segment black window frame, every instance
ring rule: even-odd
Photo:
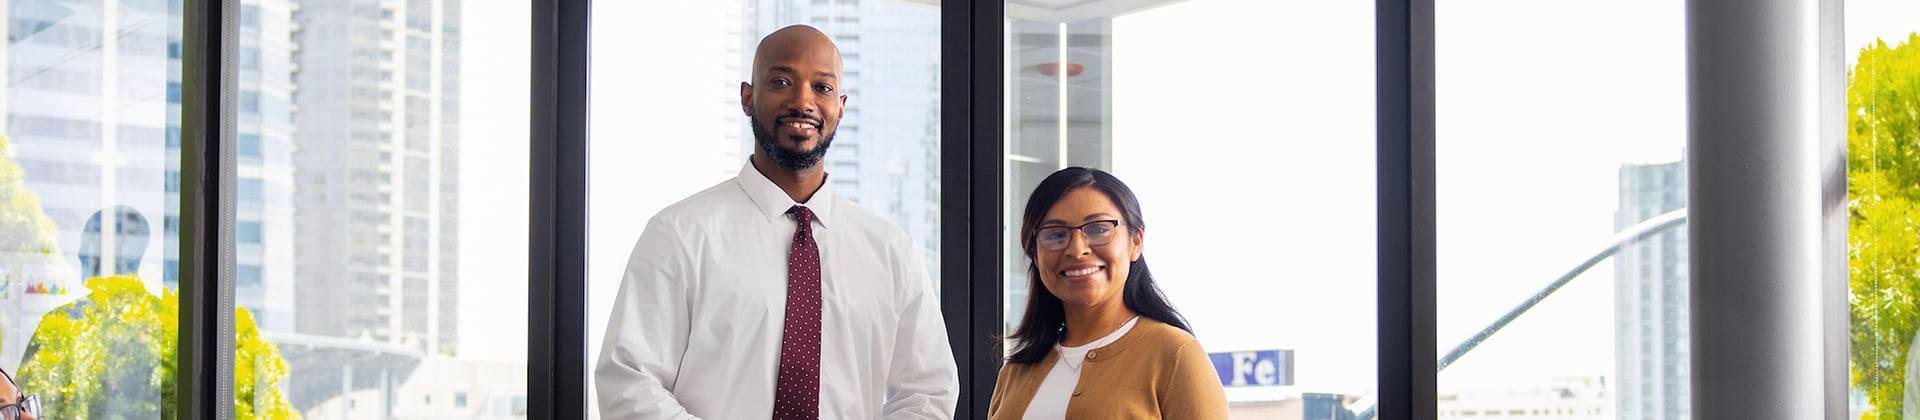
[[[528,281],[528,418],[585,419],[588,374],[586,302],[588,127],[591,0],[530,0],[531,53]],[[1376,0],[1376,45],[1379,419],[1410,419],[1435,417],[1434,268],[1434,68],[1432,0]],[[942,201],[940,285],[943,315],[961,376],[961,398],[955,418],[983,418],[1001,360],[995,340],[1004,321],[999,228],[1003,222],[1001,129],[1004,1],[947,1],[941,5],[941,149]],[[180,331],[178,415],[182,418],[232,419],[233,267],[234,118],[236,110],[237,0],[191,0],[184,3],[181,160]]]
[[[175,407],[177,418],[231,419],[233,415],[232,362],[235,341],[233,319],[235,146],[237,76],[232,65],[237,58],[237,0],[191,0],[182,3],[181,114],[179,193],[181,227],[178,238],[179,320]]]

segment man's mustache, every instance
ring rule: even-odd
[[[804,119],[810,121],[817,126],[824,126],[824,121],[820,118],[800,112],[791,112],[786,114],[777,116],[774,119],[776,123],[786,119]]]

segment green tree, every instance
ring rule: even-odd
[[[1902,44],[1890,48],[1883,40],[1863,49],[1849,78],[1847,114],[1849,118],[1847,172],[1850,214],[1848,262],[1850,273],[1850,375],[1855,386],[1864,390],[1874,410],[1865,414],[1865,419],[1897,419],[1902,416],[1907,355],[1912,349],[1920,314],[1915,299],[1920,293],[1920,209],[1920,124],[1920,34],[1913,34]]]
[[[46,419],[134,419],[173,418],[175,411],[178,322],[178,296],[168,289],[159,297],[147,292],[141,279],[130,275],[88,279],[86,286],[91,292],[84,298],[52,310],[43,317],[30,342],[20,372],[19,384],[27,391],[41,395]],[[299,418],[279,386],[287,380],[288,368],[273,344],[262,339],[248,310],[236,308],[235,324],[236,342],[234,390],[236,418]]]
[[[5,136],[0,135],[0,255],[50,255],[57,246],[56,227],[41,208],[37,195],[25,188],[25,174],[23,169],[13,161],[10,145]]]
[[[26,281],[27,266],[37,266],[45,269],[40,275],[50,278],[70,278],[59,263],[56,251],[58,244],[56,226],[46,215],[36,194],[26,188],[24,170],[12,159],[13,153],[5,135],[0,135],[0,289],[14,281]]]

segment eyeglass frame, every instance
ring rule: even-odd
[[[0,420],[20,420],[23,413],[36,419],[41,418],[43,408],[38,398],[37,394],[24,394],[16,403],[0,405]],[[15,409],[9,416],[6,409],[10,407]]]
[[[1126,224],[1123,220],[1111,219],[1089,221],[1077,226],[1054,225],[1037,228],[1031,238],[1036,250],[1051,251],[1058,251],[1066,249],[1072,241],[1071,235],[1060,243],[1058,247],[1048,247],[1041,237],[1045,232],[1051,229],[1059,229],[1076,232],[1078,236],[1086,239],[1088,247],[1103,246],[1112,243],[1112,237],[1108,237],[1104,243],[1093,243],[1093,238],[1087,235],[1083,229],[1099,224],[1112,224],[1112,229],[1117,230]]]

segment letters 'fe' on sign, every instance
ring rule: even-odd
[[[1208,353],[1223,386],[1268,386],[1293,385],[1293,350],[1260,350],[1234,352]]]

